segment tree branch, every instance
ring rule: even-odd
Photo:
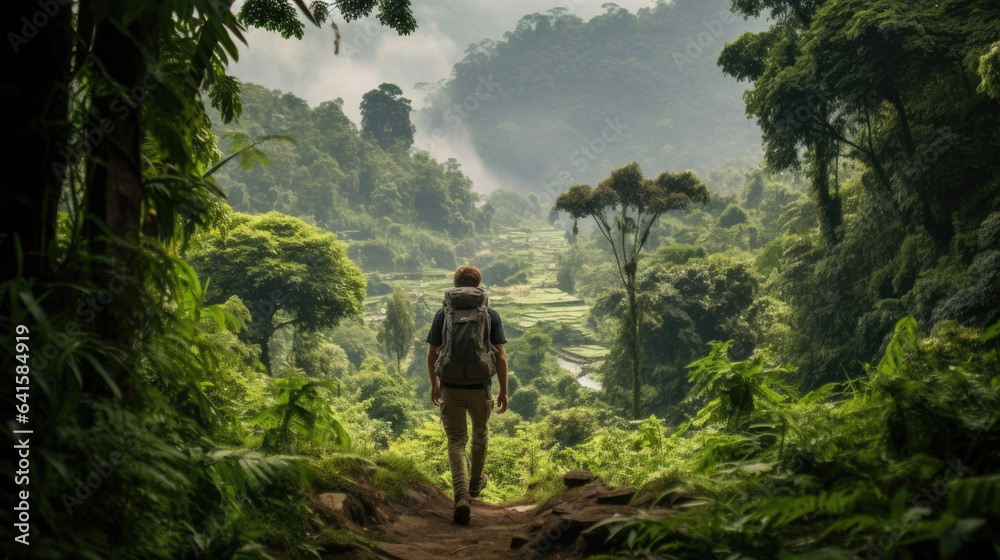
[[[598,224],[598,228],[611,245],[616,262],[620,277],[622,280],[623,284],[627,285],[621,260],[618,254],[617,249],[612,237],[612,228],[608,225],[606,220],[602,214],[593,213],[592,215]]]
[[[867,155],[870,157],[875,157],[868,150],[861,146],[852,142],[842,135],[833,127],[827,122],[821,120],[813,115],[812,119],[815,123],[826,130],[828,134],[836,140],[843,142]]]

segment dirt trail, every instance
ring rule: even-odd
[[[398,517],[388,524],[365,532],[367,537],[375,541],[378,550],[395,558],[414,560],[445,558],[472,558],[488,560],[515,559],[523,560],[532,556],[529,551],[510,548],[513,540],[517,536],[526,537],[531,535],[537,509],[533,504],[515,503],[497,505],[473,499],[471,522],[466,527],[452,522],[453,502],[451,498],[436,488],[420,487],[405,490],[406,499],[396,505]]]
[[[567,489],[539,506],[524,502],[493,504],[473,499],[471,524],[464,526],[453,523],[453,499],[438,488],[428,485],[419,485],[405,488],[401,499],[373,499],[370,485],[362,484],[351,494],[322,494],[318,498],[320,509],[327,512],[330,526],[360,537],[326,547],[322,558],[425,560],[444,558],[464,558],[490,560],[576,559],[604,550],[605,531],[584,531],[596,522],[618,515],[630,517],[638,513],[637,505],[652,500],[649,496],[636,498],[633,489],[607,487],[584,471],[566,474]],[[671,510],[655,509],[645,513],[656,516],[673,515]]]

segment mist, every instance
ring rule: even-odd
[[[240,45],[240,59],[230,70],[240,80],[295,94],[314,106],[324,101],[342,98],[345,115],[360,124],[360,104],[363,94],[386,82],[397,84],[413,103],[416,147],[428,151],[440,161],[456,157],[464,171],[474,182],[476,191],[483,193],[518,182],[498,170],[489,168],[472,144],[466,124],[447,128],[444,136],[419,112],[424,108],[428,85],[442,82],[451,76],[454,64],[460,61],[469,45],[486,39],[499,40],[526,14],[543,13],[554,8],[563,8],[585,20],[604,12],[602,0],[583,0],[543,1],[530,0],[467,2],[459,0],[431,1],[425,0],[412,3],[419,28],[409,36],[401,36],[379,24],[373,16],[348,23],[338,21],[341,37],[339,54],[334,54],[334,32],[328,25],[320,29],[307,24],[302,41],[285,40],[276,33],[250,27],[246,35],[250,46]],[[649,0],[622,0],[618,5],[632,12],[656,4]],[[233,6],[233,13],[238,12],[242,1]]]

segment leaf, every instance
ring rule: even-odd
[[[349,451],[352,446],[351,439],[344,425],[338,419],[333,419],[330,423],[330,427],[335,433],[337,437],[339,445],[344,449]]]
[[[126,2],[124,13],[122,16],[121,21],[123,28],[127,28],[135,19],[150,7],[150,3],[146,1],[138,0],[134,1]]]
[[[988,328],[981,334],[980,338],[984,343],[1000,335],[1000,320]]]
[[[913,316],[906,316],[899,320],[895,327],[895,333],[886,350],[883,358],[877,367],[878,374],[889,376],[894,375],[904,362],[906,353],[909,349],[913,348],[921,333],[919,326]]]
[[[22,290],[19,294],[19,299],[22,301],[37,323],[39,325],[44,329],[50,328],[48,321],[47,316],[32,293],[26,290]]]

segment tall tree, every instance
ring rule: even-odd
[[[744,94],[747,115],[756,117],[761,128],[767,166],[775,170],[801,167],[801,148],[806,148],[807,173],[811,180],[812,192],[819,210],[820,231],[827,243],[834,246],[839,240],[837,227],[842,223],[841,203],[836,192],[831,193],[830,180],[831,165],[838,153],[844,125],[832,115],[830,99],[819,88],[814,67],[795,65],[802,55],[801,35],[809,29],[822,0],[736,0],[733,8],[747,17],[759,17],[762,12],[769,12],[775,20],[770,29],[757,33],[747,32],[734,42],[725,46],[718,60],[724,72],[738,79],[753,82],[755,87]]]
[[[820,212],[820,231],[828,242],[838,242],[836,227],[842,220],[836,181],[829,181],[838,157],[845,154],[867,166],[863,183],[877,212],[898,218],[906,228],[922,225],[944,252],[954,234],[954,213],[964,200],[977,200],[983,184],[992,180],[992,171],[979,165],[978,146],[994,141],[980,131],[990,130],[996,114],[995,103],[987,98],[977,62],[991,51],[998,32],[996,4],[982,0],[902,3],[892,0],[735,0],[734,10],[749,18],[769,13],[772,23],[768,30],[744,35],[724,48],[718,60],[725,73],[754,84],[745,94],[747,116],[755,116],[763,134],[766,161],[774,170],[800,166],[800,148],[808,150],[805,158]],[[953,92],[945,104],[938,97],[944,89]]]
[[[633,162],[615,170],[595,188],[585,184],[575,184],[556,199],[555,209],[569,213],[574,220],[574,233],[579,219],[588,216],[593,218],[599,230],[611,245],[622,284],[626,291],[628,310],[624,339],[631,359],[631,373],[633,400],[633,417],[639,419],[641,413],[639,367],[639,311],[636,304],[636,278],[639,258],[654,223],[663,213],[687,208],[693,203],[708,203],[709,191],[699,178],[689,171],[678,173],[663,171],[656,179],[644,177],[638,163]]]
[[[391,147],[396,141],[401,139],[407,148],[413,145],[415,128],[410,122],[411,103],[409,99],[402,97],[402,91],[397,85],[389,83],[383,83],[379,87],[364,94],[360,106],[362,118],[361,125],[362,131],[365,135],[369,135],[384,149]]]
[[[214,234],[188,258],[201,277],[209,278],[208,298],[212,301],[224,301],[233,295],[239,296],[250,308],[252,319],[247,336],[249,340],[261,346],[261,360],[270,374],[271,370],[269,342],[276,331],[287,326],[307,331],[336,326],[342,318],[361,318],[361,305],[365,295],[365,281],[361,272],[347,257],[345,246],[332,234],[306,224],[298,219],[273,212],[259,217],[238,216],[229,235]]]
[[[73,195],[66,205],[87,215],[83,243],[94,251],[133,266],[133,252],[143,231],[173,231],[158,227],[183,213],[177,212],[181,199],[205,184],[201,177],[216,152],[208,136],[203,95],[227,121],[239,116],[239,81],[224,73],[230,61],[238,59],[237,41],[243,42],[244,24],[280,32],[283,36],[301,38],[303,27],[291,0],[246,0],[237,16],[231,12],[233,0],[100,2],[86,0],[76,3],[18,0],[4,3],[2,17],[12,31],[7,37],[13,52],[11,71],[19,78],[0,93],[0,100],[18,109],[9,121],[11,136],[21,138],[10,155],[19,163],[14,189],[4,189],[0,197],[0,216],[19,240],[28,277],[49,270],[61,187]],[[336,8],[346,22],[367,16],[379,7],[378,21],[406,36],[417,28],[408,0],[378,3],[366,1],[304,3],[294,0],[307,21],[318,26],[331,20]],[[139,152],[144,141],[159,150],[157,156],[169,161],[170,177],[148,177],[149,153]],[[0,240],[0,254],[13,263],[15,243]],[[200,200],[186,208],[206,212],[214,203]],[[205,200],[220,193],[210,188],[192,195]],[[143,204],[156,209],[155,214],[143,212]],[[190,210],[180,217],[192,218]]]
[[[404,289],[397,287],[388,299],[386,306],[386,314],[378,334],[378,339],[391,359],[395,361],[397,373],[401,371],[401,362],[406,359],[411,349],[414,337],[414,310],[408,294]]]
[[[13,280],[5,282],[0,324],[26,322],[21,301],[30,305],[32,341],[56,350],[60,357],[30,371],[36,387],[57,387],[61,390],[32,392],[33,452],[50,459],[32,464],[31,495],[41,509],[32,509],[31,542],[33,557],[180,557],[192,552],[183,536],[215,524],[215,512],[231,512],[225,499],[204,498],[219,471],[205,467],[201,453],[160,453],[177,441],[188,441],[193,449],[208,449],[219,419],[199,384],[214,376],[209,355],[217,348],[204,341],[196,326],[202,303],[199,281],[175,255],[175,242],[224,214],[224,198],[205,173],[219,157],[204,105],[210,103],[227,121],[239,115],[239,81],[225,73],[245,30],[231,10],[233,0],[10,0],[0,10],[8,44],[4,68],[9,71],[0,98],[9,111],[4,130],[12,141],[10,177],[0,195],[0,258]],[[135,452],[130,464],[172,474],[158,491],[152,477],[137,485],[108,479],[82,512],[47,506],[63,500],[68,468],[99,463],[126,447]],[[413,29],[408,0],[382,2],[383,21],[406,34]],[[373,11],[376,2],[339,2],[344,17],[355,18]],[[109,430],[107,421],[114,416],[142,443],[123,444],[121,430]],[[73,312],[88,295],[96,315],[81,322]],[[140,415],[163,411],[158,427],[140,426]],[[14,352],[1,352],[4,370],[13,371]],[[295,0],[311,23],[323,19]],[[271,4],[291,4],[290,0],[263,0]],[[14,500],[5,487],[3,501]],[[311,10],[330,6],[317,1]],[[143,272],[156,265],[157,275]]]

